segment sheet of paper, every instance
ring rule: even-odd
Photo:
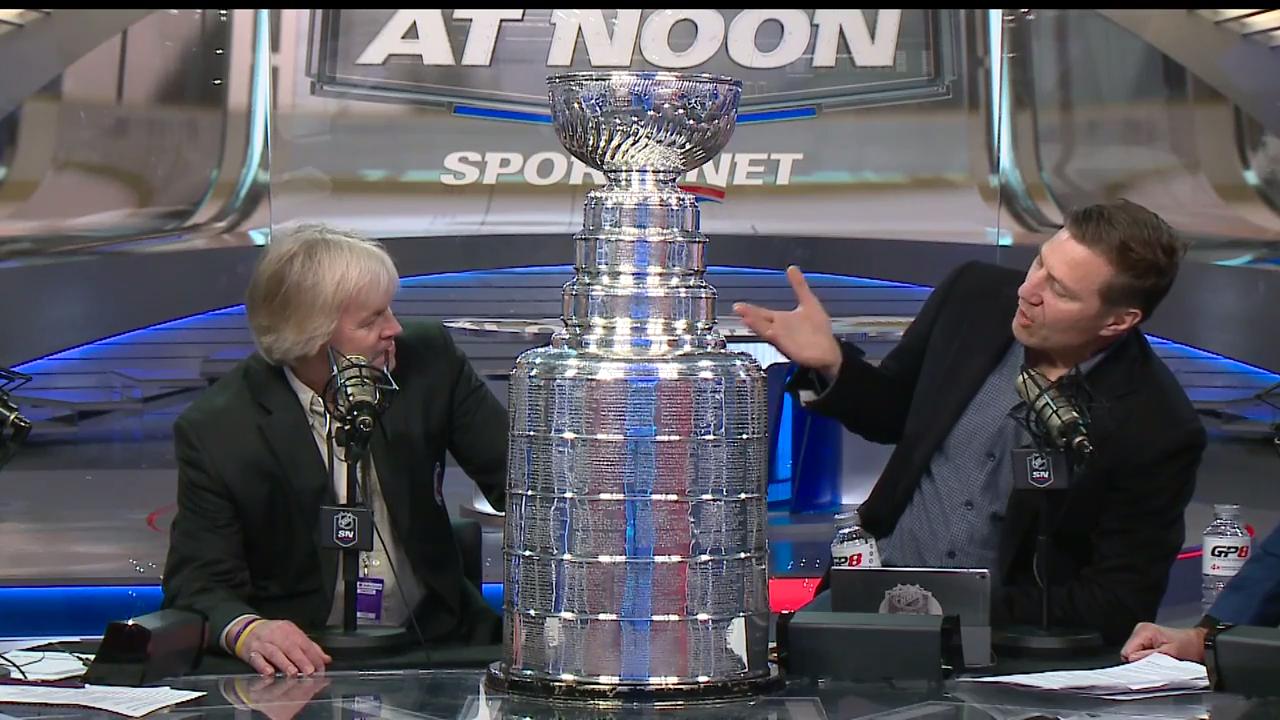
[[[24,650],[52,643],[77,642],[87,639],[80,636],[50,636],[48,637],[10,638],[0,642],[0,653],[5,653],[15,650]],[[87,638],[94,640],[101,638]]]
[[[961,682],[997,683],[1042,690],[1063,691],[1105,696],[1141,692],[1175,690],[1207,690],[1210,686],[1204,665],[1180,660],[1161,654],[1152,654],[1138,661],[1097,670],[1061,671],[960,679]]]
[[[94,708],[138,718],[156,710],[203,696],[205,692],[174,690],[167,687],[138,688],[99,686],[87,686],[80,688],[49,687],[14,685],[0,685],[0,703],[10,703],[52,705],[68,705]]]
[[[1126,701],[1131,700],[1138,700],[1162,697],[1206,692],[1206,689],[1200,688],[1190,688],[1188,689],[1169,689],[1128,693],[1117,693],[1097,696],[1105,699]]]
[[[4,652],[3,657],[6,662],[0,663],[9,668],[13,678],[37,681],[51,681],[81,676],[87,668],[87,663],[92,661],[94,655],[76,655],[63,652],[23,651]]]

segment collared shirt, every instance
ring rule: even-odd
[[[1028,434],[1011,412],[1021,401],[1014,382],[1025,361],[1025,347],[1015,339],[982,385],[931,460],[909,504],[891,534],[877,540],[883,563],[888,566],[989,568],[993,573],[993,583],[999,583],[997,562],[1001,527],[1013,484],[1011,451],[1030,442]],[[812,372],[814,390],[800,389],[797,396],[806,405],[831,390],[818,372]],[[1119,341],[1081,363],[1073,372],[1088,373]]]
[[[878,542],[882,560],[886,565],[910,567],[958,567],[995,569],[1001,525],[1012,488],[1011,451],[1025,440],[1026,433],[1009,413],[1020,401],[1014,382],[1024,360],[1024,347],[1015,340],[997,364],[934,455],[909,504],[892,533]]]
[[[374,539],[374,551],[360,554],[360,577],[374,577],[384,581],[381,625],[400,625],[407,621],[410,613],[425,594],[424,586],[415,576],[410,562],[391,524],[376,469],[376,463],[370,461],[366,486],[370,490],[366,503],[371,509],[378,532]],[[297,395],[310,424],[315,441],[327,468],[331,466],[331,478],[338,503],[346,503],[347,487],[347,466],[342,453],[332,444],[323,400],[286,367],[284,371],[290,385]],[[343,586],[341,564],[346,559],[340,557],[333,604],[328,622],[331,626],[341,624],[344,610],[342,591]],[[404,598],[396,584],[397,574],[403,586]],[[388,555],[394,564],[394,575],[388,563]],[[362,619],[361,624],[373,624]]]
[[[1030,443],[1030,435],[1011,411],[1022,402],[1014,383],[1025,361],[1025,347],[1015,340],[981,386],[930,462],[911,501],[892,533],[878,542],[884,564],[893,566],[987,568],[993,572],[993,583],[998,583],[998,559],[1001,530],[1013,485],[1012,450]],[[1105,349],[1079,365],[1076,372],[1087,373],[1106,355]]]

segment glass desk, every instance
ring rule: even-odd
[[[265,717],[271,720],[412,720],[426,718],[448,720],[497,720],[509,718],[563,718],[567,720],[625,717],[703,720],[810,720],[860,718],[931,720],[958,719],[1023,720],[1046,718],[1113,719],[1148,718],[1280,718],[1280,700],[1250,700],[1230,695],[1208,693],[1123,702],[949,682],[939,685],[905,683],[898,685],[794,680],[775,694],[740,701],[676,706],[638,705],[593,705],[546,701],[490,692],[482,685],[483,671],[476,669],[454,670],[395,670],[333,673],[308,679],[262,678],[255,675],[211,675],[186,677],[169,683],[172,687],[205,692],[204,696],[147,716],[177,719],[242,720]],[[117,720],[122,716],[82,708],[0,705],[0,718],[92,718]]]

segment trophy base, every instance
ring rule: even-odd
[[[1078,629],[1043,628],[1026,625],[1017,625],[993,630],[992,645],[999,651],[1007,655],[1017,657],[1048,658],[1061,658],[1085,655],[1098,651],[1103,645],[1101,636],[1093,631]]]
[[[311,638],[329,654],[335,657],[346,657],[399,651],[413,645],[413,638],[405,628],[393,627],[367,626],[358,628],[354,631],[348,633],[339,627],[331,627],[313,634]]]
[[[490,664],[485,680],[486,687],[496,692],[547,699],[595,703],[644,703],[675,704],[722,701],[770,693],[783,687],[784,682],[776,665],[770,662],[767,674],[762,677],[691,683],[648,684],[606,683],[509,676],[502,661]]]

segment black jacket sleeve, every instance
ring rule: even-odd
[[[238,616],[256,613],[245,601],[250,589],[249,569],[244,554],[242,525],[228,489],[220,478],[212,461],[201,447],[196,434],[181,417],[174,425],[175,450],[178,467],[177,510],[170,530],[170,545],[163,578],[163,607],[190,610],[203,614],[207,619],[207,647],[219,650],[221,635],[226,626]]]
[[[930,295],[900,341],[877,366],[866,361],[862,350],[847,342],[841,342],[843,358],[839,374],[834,383],[805,408],[837,419],[849,430],[873,442],[892,444],[900,441],[913,399],[917,383],[936,323],[958,281],[968,264],[951,273]],[[795,374],[789,389],[816,388],[819,384],[815,371],[806,369]]]
[[[476,372],[463,351],[454,342],[447,332],[442,330],[446,352],[450,354],[450,365],[453,373],[448,447],[460,466],[482,491],[495,510],[505,511],[505,498],[508,437],[508,420],[507,411]]]

